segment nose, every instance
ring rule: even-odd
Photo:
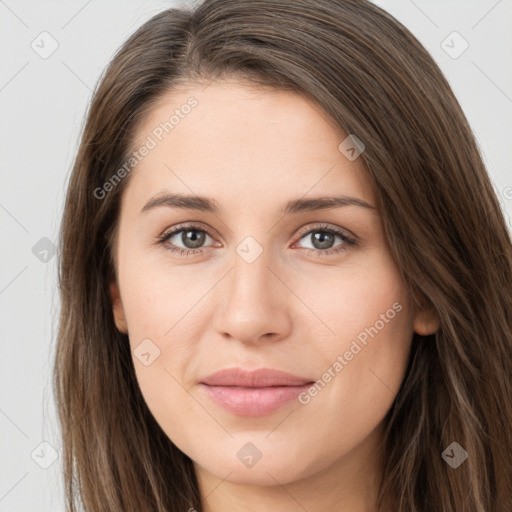
[[[256,260],[249,263],[235,253],[233,267],[222,283],[218,290],[218,308],[215,315],[214,324],[216,331],[226,338],[230,338],[239,342],[252,345],[278,341],[287,337],[292,327],[292,321],[291,308],[293,304],[291,291],[286,287],[284,276],[276,277],[279,273],[265,251]]]

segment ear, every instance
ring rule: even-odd
[[[420,306],[416,305],[415,306],[413,325],[413,330],[418,334],[424,336],[428,335],[433,334],[439,329],[440,323],[439,317],[434,307],[432,306],[426,306],[420,309]]]
[[[127,323],[122,303],[117,285],[115,281],[110,282],[110,293],[112,304],[114,319],[117,329],[124,334],[128,334]]]

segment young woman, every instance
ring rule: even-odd
[[[512,332],[512,245],[500,207],[468,123],[441,71],[413,35],[391,16],[366,0],[205,0],[192,9],[170,9],[151,18],[121,48],[106,71],[92,101],[68,189],[60,240],[61,319],[55,363],[55,388],[63,437],[63,457],[68,509],[73,512],[81,502],[86,511],[231,511],[502,512],[512,510]]]

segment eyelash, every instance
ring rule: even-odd
[[[343,230],[326,225],[321,225],[308,230],[301,230],[298,235],[299,240],[312,233],[317,232],[322,232],[339,236],[344,243],[339,245],[337,249],[328,249],[324,250],[305,248],[305,250],[314,252],[317,256],[322,257],[329,255],[341,253],[357,245],[356,239],[349,237]],[[186,257],[196,254],[201,254],[204,248],[192,249],[186,249],[166,244],[173,235],[187,230],[203,232],[207,233],[213,239],[213,235],[210,230],[198,225],[189,224],[187,225],[179,225],[157,238],[157,244],[161,245],[167,250],[174,252],[181,251],[181,256]]]

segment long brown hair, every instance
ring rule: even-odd
[[[122,193],[129,180],[129,174],[100,198],[98,193],[131,154],[134,133],[143,117],[163,94],[186,83],[236,76],[267,86],[298,91],[313,99],[345,132],[355,134],[366,146],[362,157],[376,193],[389,247],[406,285],[421,304],[433,306],[440,318],[439,332],[430,336],[414,335],[408,369],[400,391],[386,419],[387,425],[380,505],[391,500],[395,512],[502,512],[512,506],[512,317],[512,256],[510,235],[470,127],[452,91],[435,62],[414,36],[392,16],[366,0],[205,0],[192,8],[170,9],[156,15],[135,32],[116,54],[94,92],[68,188],[61,230],[59,275],[61,310],[55,365],[55,389],[63,440],[63,463],[68,509],[73,512],[79,499],[87,511],[202,511],[201,501],[192,461],[168,439],[147,408],[137,383],[127,337],[115,328],[108,286],[115,275],[111,249]],[[457,469],[444,462],[441,453],[455,441],[469,454]]]

